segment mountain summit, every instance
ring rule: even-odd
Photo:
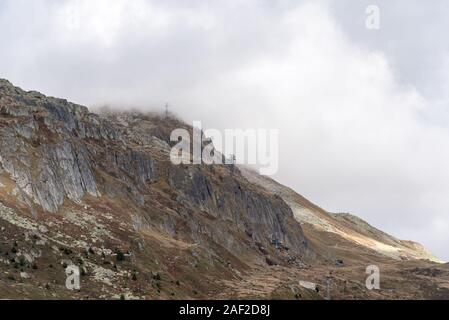
[[[98,114],[91,113],[88,108],[60,99],[48,97],[34,91],[26,92],[5,80],[0,80],[0,221],[2,240],[0,244],[0,298],[137,299],[189,299],[262,298],[313,299],[394,298],[449,298],[449,269],[417,243],[399,240],[376,229],[353,215],[328,213],[293,191],[244,167],[236,168],[232,165],[173,165],[170,161],[170,133],[177,128],[193,129],[175,117],[129,112],[104,111]],[[368,290],[365,285],[366,268],[371,265],[379,266],[382,278],[381,290]],[[72,291],[66,288],[67,268],[73,264],[81,270],[80,288]]]

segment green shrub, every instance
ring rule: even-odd
[[[22,267],[26,265],[27,263],[27,262],[24,256],[20,256],[19,259],[19,263],[21,267],[22,265]]]
[[[119,250],[118,250],[116,254],[117,254],[116,257],[117,261],[123,261],[125,260],[125,256],[123,252]]]
[[[160,281],[161,279],[161,277],[159,273],[153,273],[152,279],[153,278],[155,280]]]

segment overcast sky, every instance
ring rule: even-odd
[[[418,0],[372,1],[332,1],[216,0],[212,1],[78,0],[0,0],[0,76],[28,90],[33,89],[93,107],[108,104],[126,108],[135,107],[160,111],[167,100],[173,110],[187,121],[202,120],[205,127],[224,128],[279,128],[281,137],[280,169],[276,178],[326,209],[335,212],[352,212],[385,231],[401,238],[419,241],[443,259],[449,260],[449,68],[449,43],[447,35],[449,28],[449,2],[444,0],[422,1]],[[380,7],[380,30],[367,30],[365,8],[371,4]]]

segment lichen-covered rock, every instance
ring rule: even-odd
[[[186,168],[178,167],[172,167],[170,171],[170,184],[186,198],[185,202],[197,205],[214,217],[230,222],[250,238],[252,242],[259,242],[271,247],[273,240],[287,248],[291,248],[294,253],[299,254],[304,253],[307,247],[306,239],[302,236],[302,231],[298,223],[294,219],[290,207],[286,205],[284,201],[278,197],[268,195],[255,188],[253,188],[242,179],[230,175],[218,182],[214,182],[199,168],[190,166]],[[214,230],[212,236],[216,241],[232,250],[232,239],[227,232],[222,234]]]
[[[48,212],[57,212],[66,199],[79,203],[86,193],[98,197],[100,193],[94,173],[96,167],[106,167],[108,171],[116,170],[122,177],[126,176],[133,179],[127,183],[147,184],[155,177],[155,166],[153,160],[147,154],[135,151],[127,146],[127,142],[120,138],[119,129],[108,120],[97,115],[89,113],[88,109],[61,99],[49,98],[35,92],[26,92],[11,85],[8,81],[2,80],[0,84],[0,167],[4,169],[16,183],[18,189]],[[103,158],[97,156],[97,152],[101,153],[101,147],[107,141],[114,141],[114,147],[103,153]]]
[[[0,81],[0,167],[15,184],[15,196],[34,213],[36,205],[46,212],[58,213],[66,203],[81,204],[86,196],[97,198],[100,206],[102,196],[127,205],[129,212],[124,212],[142,225],[155,209],[166,212],[153,223],[170,236],[174,238],[182,225],[191,240],[208,246],[211,241],[223,247],[236,256],[245,256],[250,252],[260,254],[260,245],[268,249],[272,255],[277,255],[280,243],[284,251],[289,250],[289,257],[299,257],[308,249],[300,225],[294,220],[292,211],[282,199],[265,193],[242,177],[238,171],[226,166],[211,167],[203,165],[187,166],[173,166],[169,159],[171,130],[181,127],[191,131],[187,125],[175,119],[136,113],[104,112],[100,114],[91,114],[87,108],[62,99],[50,98],[35,92],[26,92],[5,81]],[[143,210],[137,215],[134,210]]]

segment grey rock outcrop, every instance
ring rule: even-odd
[[[120,135],[118,128],[108,120],[98,115],[90,113],[86,107],[73,104],[62,99],[49,98],[35,92],[26,92],[13,86],[7,80],[0,80],[0,114],[3,118],[3,124],[1,128],[1,139],[0,164],[16,183],[18,188],[46,211],[57,212],[66,198],[78,203],[86,193],[96,197],[100,195],[93,171],[93,167],[104,166],[109,173],[115,171],[122,178],[127,176],[140,184],[144,184],[152,180],[155,173],[153,160],[146,154],[130,149]],[[99,146],[89,142],[93,139],[100,144],[110,141],[115,144],[111,151],[103,152],[103,159],[97,157],[97,153],[101,153]]]
[[[47,97],[36,92],[26,92],[3,80],[0,83],[0,166],[16,184],[17,194],[22,194],[23,202],[31,207],[40,206],[44,211],[57,213],[67,200],[79,204],[86,195],[99,198],[104,194],[111,198],[119,198],[133,206],[149,210],[155,201],[153,194],[162,192],[153,189],[153,183],[168,184],[170,189],[163,192],[175,193],[182,212],[192,212],[187,220],[193,240],[201,242],[204,235],[237,255],[257,245],[271,247],[274,238],[293,254],[300,255],[307,247],[299,224],[294,220],[292,212],[282,199],[267,194],[249,183],[235,170],[231,175],[230,168],[223,165],[220,169],[225,175],[217,175],[213,168],[206,166],[175,166],[169,162],[170,132],[178,126],[189,127],[177,120],[136,113],[121,113],[107,112],[100,114],[93,114],[85,107],[71,103],[65,100]],[[164,217],[162,227],[170,234],[176,234],[176,218]],[[205,212],[215,220],[208,221],[191,215]]]

